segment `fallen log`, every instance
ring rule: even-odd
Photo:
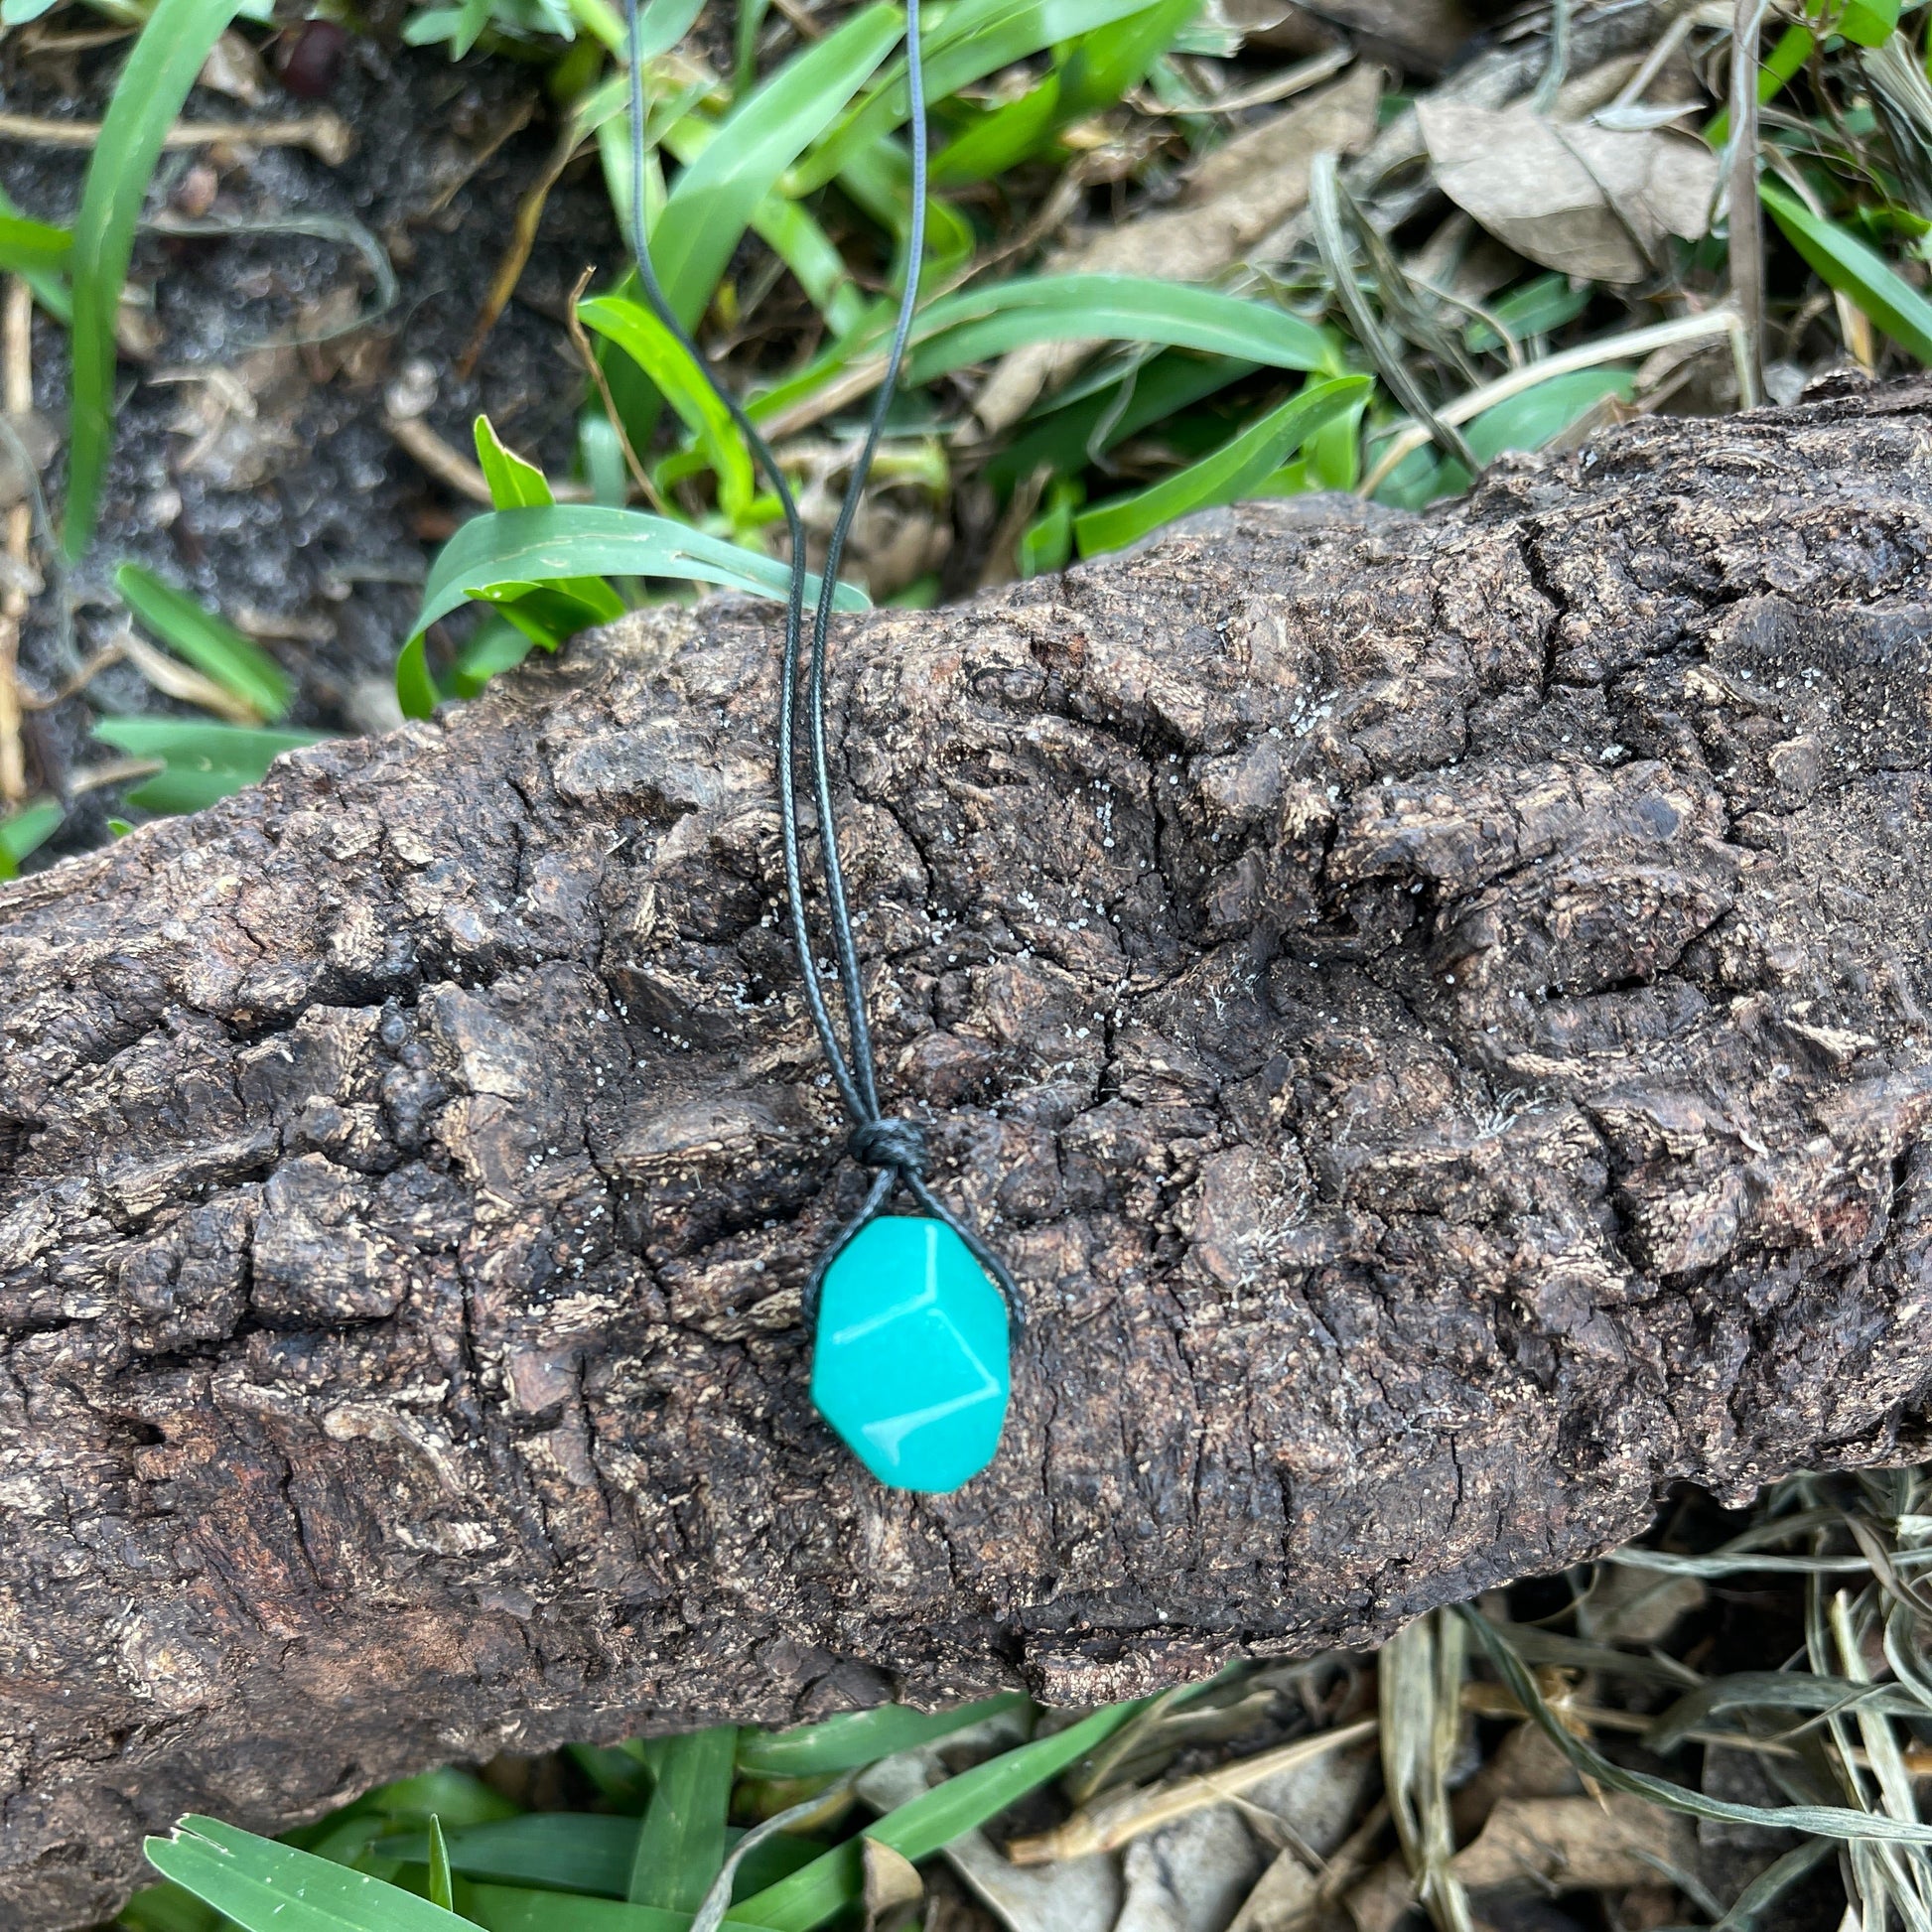
[[[259,789],[0,890],[0,1917],[23,1929],[89,1923],[139,1878],[138,1838],[192,1807],[271,1830],[434,1761],[715,1719],[787,1722],[894,1695],[932,1702],[1022,1681],[1051,1702],[1091,1704],[1207,1671],[1229,1655],[1371,1643],[1426,1606],[1587,1557],[1641,1529],[1663,1485],[1690,1479],[1735,1498],[1788,1467],[1892,1463],[1927,1452],[1930,1109],[1932,386],[1720,421],[1634,423],[1575,458],[1505,467],[1463,504],[1422,519],[1326,501],[1226,512],[1138,552],[949,611],[876,613],[841,629],[831,725],[891,1102],[931,1125],[938,1186],[1001,1246],[1029,1301],[1005,1448],[990,1473],[950,1498],[883,1493],[840,1450],[808,1406],[800,1282],[859,1189],[786,956],[770,756],[774,642],[768,609],[731,600],[638,614],[434,722],[286,758]]]

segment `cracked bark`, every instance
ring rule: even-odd
[[[1925,1453],[1932,1225],[1927,548],[1932,546],[1932,388],[1911,387],[1721,422],[1643,422],[1561,464],[1506,470],[1457,509],[1421,520],[1330,503],[1225,513],[1142,552],[944,613],[878,613],[841,632],[832,722],[889,1089],[935,1128],[941,1187],[1003,1246],[1031,1302],[1006,1449],[990,1474],[952,1498],[889,1496],[864,1481],[811,1416],[796,1306],[806,1264],[854,1198],[778,921],[768,613],[729,601],[632,618],[436,724],[296,755],[258,790],[0,891],[0,1914],[21,1928],[86,1923],[138,1876],[137,1838],[191,1806],[270,1829],[434,1760],[723,1717],[776,1723],[895,1695],[936,1701],[1023,1680],[1050,1701],[1092,1703],[1208,1670],[1229,1653],[1370,1643],[1425,1606],[1581,1558],[1641,1529],[1662,1484],[1691,1478],[1732,1497],[1790,1466],[1897,1461]]]

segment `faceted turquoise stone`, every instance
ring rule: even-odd
[[[923,1217],[882,1216],[866,1225],[839,1254],[822,1280],[810,1389],[815,1406],[869,1471],[886,1486],[932,1493],[957,1489],[989,1464],[998,1448],[1010,1390],[1007,1310],[998,1290],[958,1235],[941,1221]]]

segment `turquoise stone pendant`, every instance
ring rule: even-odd
[[[1010,1391],[1008,1310],[995,1285],[957,1233],[938,1219],[884,1214],[864,1224],[827,1267],[820,1289],[811,1385],[812,1402],[857,1457],[883,1485],[940,1494],[960,1487],[990,1463],[999,1444]]]

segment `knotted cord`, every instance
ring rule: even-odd
[[[845,1147],[854,1160],[877,1171],[864,1202],[821,1258],[805,1290],[805,1313],[809,1320],[824,1271],[901,1186],[921,1210],[953,1229],[998,1286],[1017,1324],[1023,1315],[1016,1285],[1000,1259],[932,1193],[927,1183],[929,1162],[924,1133],[914,1122],[882,1112],[865,992],[839,849],[824,718],[829,633],[840,563],[894,397],[914,318],[925,233],[927,162],[919,0],[906,0],[906,69],[911,146],[911,207],[906,242],[904,279],[884,374],[829,541],[807,642],[804,612],[808,578],[805,533],[796,499],[776,457],[740,402],[722,382],[664,293],[651,259],[644,219],[645,118],[641,63],[628,61],[629,244],[646,304],[695,364],[738,428],[782,508],[791,555],[781,666],[776,755],[784,871],[791,932],[808,1010],[839,1096],[853,1125]],[[848,1040],[840,1038],[810,938],[799,829],[797,722],[802,695],[806,746],[836,978]],[[639,47],[639,0],[624,0],[628,48]]]

